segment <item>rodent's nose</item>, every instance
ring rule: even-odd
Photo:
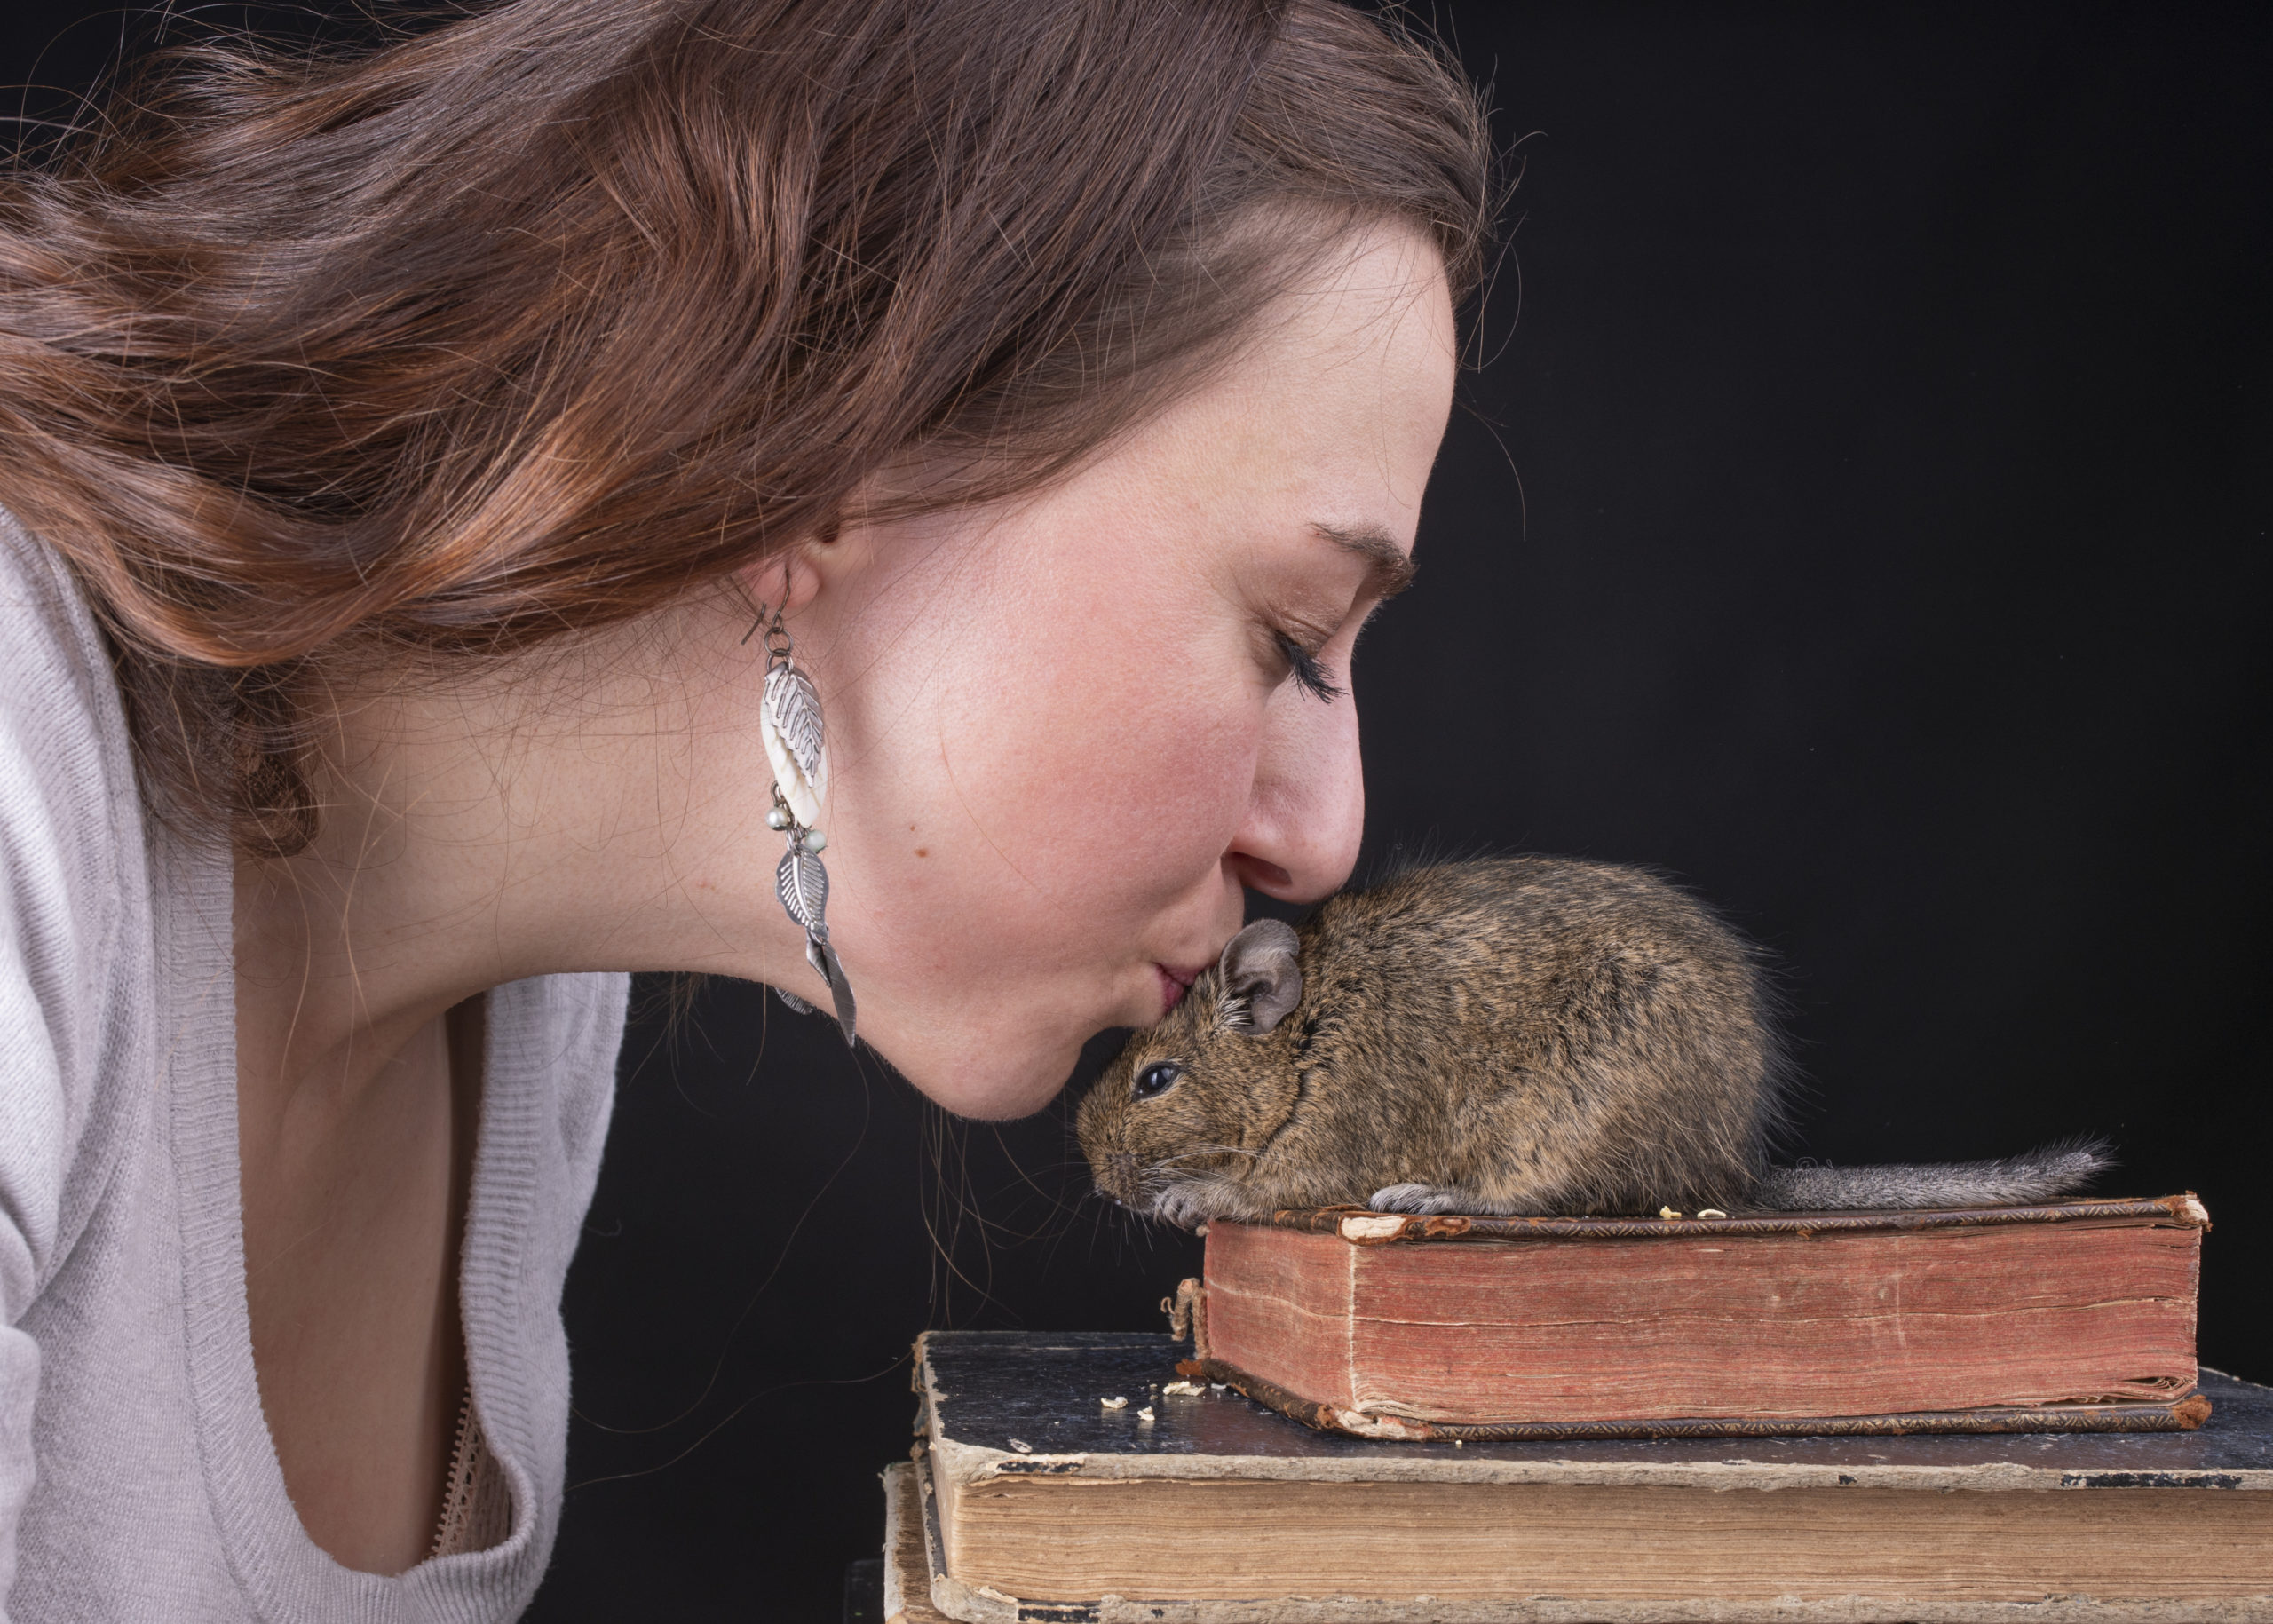
[[[1138,1177],[1138,1161],[1134,1154],[1125,1151],[1116,1151],[1106,1155],[1100,1182],[1108,1194],[1122,1201],[1134,1200]]]

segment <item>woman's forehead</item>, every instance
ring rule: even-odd
[[[1345,267],[1341,281],[1362,285],[1362,296],[1310,295],[1305,307],[1265,325],[1262,337],[1209,380],[1138,429],[1077,479],[1103,505],[1127,518],[1271,531],[1306,547],[1325,543],[1360,556],[1384,591],[1401,586],[1421,498],[1450,413],[1455,364],[1453,313],[1442,274],[1432,257],[1414,259],[1392,238]],[[1390,287],[1383,267],[1428,272]]]

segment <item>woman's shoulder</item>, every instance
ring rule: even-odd
[[[140,810],[123,710],[105,644],[86,599],[61,559],[0,508],[0,853],[20,907],[28,900],[23,889],[46,869],[85,900],[115,899],[122,846],[142,842]]]
[[[115,1064],[145,1026],[152,954],[146,835],[123,713],[104,643],[89,606],[59,558],[0,510],[0,1100],[6,1102],[0,1139],[0,1179],[11,1223],[0,1227],[0,1306],[12,1320],[65,1240],[75,1203],[65,1192],[89,1145],[83,1142],[103,1086],[137,1087]]]
[[[123,757],[126,746],[125,725],[107,650],[91,607],[60,557],[28,531],[12,513],[0,507],[0,718],[12,744],[41,749],[43,759],[59,750],[76,760],[96,751]]]

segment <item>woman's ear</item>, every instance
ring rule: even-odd
[[[752,602],[792,616],[811,604],[823,586],[825,550],[836,542],[837,530],[833,523],[813,537],[801,539],[737,572],[743,590]]]

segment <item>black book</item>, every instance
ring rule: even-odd
[[[1319,1432],[1192,1374],[1184,1345],[1162,1335],[933,1332],[917,1345],[922,1438],[914,1465],[888,1472],[887,1614],[909,1620],[1156,1624],[1481,1624],[1518,1620],[1729,1624],[1749,1620],[1898,1624],[1934,1621],[2273,1620],[2273,1390],[2206,1370],[2199,1387],[2212,1411],[2199,1430],[2174,1433],[1626,1439],[1502,1442],[1382,1441]]]

